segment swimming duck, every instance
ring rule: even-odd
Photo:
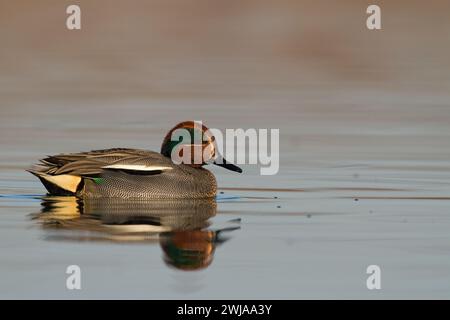
[[[116,148],[86,152],[54,155],[40,160],[40,163],[27,171],[38,177],[51,195],[74,196],[82,198],[105,198],[173,199],[188,198],[196,199],[216,197],[217,185],[214,175],[202,166],[211,163],[241,173],[240,168],[228,162],[219,154],[215,139],[207,127],[192,121],[185,121],[178,124],[168,132],[163,141],[160,153],[146,150],[123,148]],[[182,156],[184,151],[193,161],[177,164],[172,161],[172,155],[176,154]],[[183,129],[190,134],[189,139],[181,138],[173,139],[173,132],[179,129]],[[194,161],[195,152],[199,147],[203,156],[200,161]],[[196,144],[195,135],[201,136],[200,144]]]

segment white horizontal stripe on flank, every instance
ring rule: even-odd
[[[114,165],[110,165],[102,167],[102,169],[112,169],[125,170],[144,171],[160,171],[169,170],[173,169],[171,167],[157,166],[134,165],[119,164],[112,164]]]

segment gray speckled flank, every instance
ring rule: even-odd
[[[174,166],[172,170],[165,171],[160,174],[147,176],[132,175],[118,171],[106,171],[102,174],[103,182],[98,184],[91,180],[86,179],[84,188],[80,191],[79,196],[86,198],[98,198],[102,197],[129,198],[156,199],[199,198],[208,198],[216,196],[216,181],[214,175],[208,170],[201,168],[193,168],[186,165]]]
[[[182,164],[178,165],[174,164],[171,159],[157,152],[137,149],[116,148],[69,154],[63,154],[52,156],[42,159],[40,164],[30,172],[39,177],[51,195],[74,195],[84,198],[117,198],[128,199],[132,198],[145,199],[176,199],[189,198],[194,199],[215,197],[217,188],[216,179],[212,173],[205,169]],[[62,184],[58,185],[53,181],[47,179],[59,175],[66,175],[76,177],[77,190],[67,191],[71,189]],[[159,167],[168,168],[164,170],[147,171],[106,169],[109,165]]]

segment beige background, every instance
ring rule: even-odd
[[[368,31],[365,25],[367,1],[206,1],[198,0],[130,1],[0,1],[0,246],[3,258],[0,267],[1,297],[219,298],[448,298],[450,278],[449,240],[450,150],[450,6],[448,1],[376,1],[382,8],[382,31]],[[256,166],[245,166],[243,176],[213,168],[224,194],[241,196],[241,200],[220,202],[213,226],[234,218],[242,218],[241,230],[233,234],[232,239],[217,250],[215,260],[206,271],[187,274],[170,270],[161,262],[159,247],[89,243],[61,243],[48,241],[48,234],[29,219],[28,214],[40,211],[40,201],[29,195],[44,195],[43,186],[23,169],[47,154],[124,146],[158,150],[165,132],[177,122],[191,118],[216,128],[280,128],[280,171],[277,176],[261,177]],[[83,265],[87,282],[82,292],[69,292],[63,288],[65,266],[75,262]],[[370,293],[365,287],[365,268],[370,264],[379,264],[383,271],[383,291]],[[82,31],[70,31],[65,28],[65,7],[76,2],[82,9]]]

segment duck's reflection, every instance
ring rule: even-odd
[[[32,215],[33,219],[38,220],[43,228],[53,232],[49,232],[47,239],[54,240],[93,241],[136,242],[159,242],[164,254],[164,261],[169,265],[181,270],[196,270],[208,267],[212,262],[216,246],[225,241],[224,232],[236,230],[240,227],[235,224],[219,230],[211,230],[209,219],[216,214],[216,203],[214,199],[165,201],[148,201],[100,200],[82,200],[72,197],[47,197],[42,199],[42,211]]]

